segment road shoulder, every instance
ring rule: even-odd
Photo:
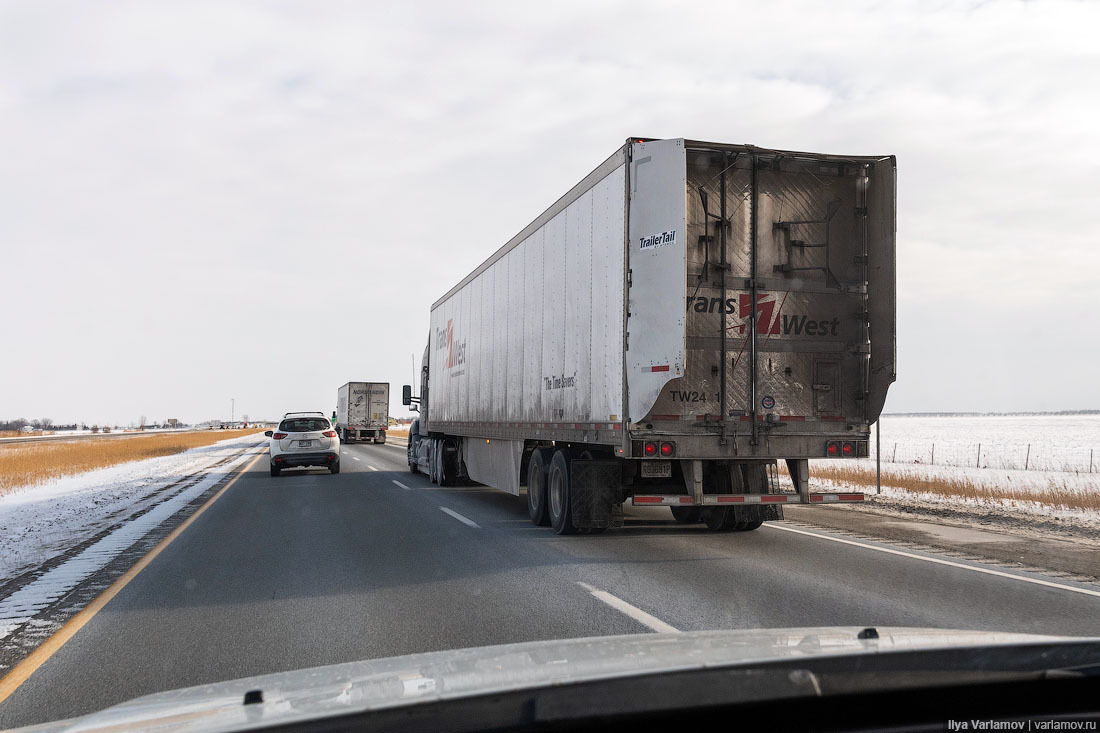
[[[1059,539],[1043,535],[1041,528],[1016,526],[991,519],[984,521],[966,517],[916,514],[908,516],[898,512],[887,512],[868,507],[805,507],[789,506],[784,508],[786,520],[844,534],[909,546],[932,548],[955,556],[992,563],[1011,568],[1040,571],[1062,577],[1091,581],[1100,580],[1100,541],[1087,536]]]

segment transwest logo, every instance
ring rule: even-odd
[[[466,345],[466,340],[456,341],[454,337],[453,320],[448,320],[446,328],[436,330],[436,350],[447,349],[447,360],[445,368],[449,369],[456,366],[459,366],[465,363]]]
[[[645,237],[639,238],[640,244],[640,249],[643,250],[657,248],[662,246],[674,244],[676,237],[676,229]]]
[[[780,314],[782,303],[778,302],[774,294],[757,294],[756,312],[759,334],[802,336],[838,336],[839,318],[814,318],[801,314]],[[738,317],[747,321],[752,314],[752,294],[742,293],[737,298],[729,297],[723,302],[721,297],[687,296],[687,310],[699,313],[712,313],[716,312],[731,315],[736,312]],[[744,322],[732,327],[742,336],[746,333],[748,324]]]

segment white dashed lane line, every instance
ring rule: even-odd
[[[471,520],[456,512],[446,507],[440,506],[439,509],[445,513],[470,527],[480,529],[480,526]]]
[[[656,632],[663,633],[680,633],[678,629],[647,613],[627,602],[605,591],[596,588],[586,583],[577,581],[577,584],[586,590],[594,597],[638,622]]]
[[[402,489],[406,490],[410,490],[410,487],[396,480],[392,480],[392,484],[393,483]]]
[[[367,467],[371,470],[376,471],[380,470],[376,467],[368,464],[368,466]]]
[[[360,461],[360,458],[352,456],[353,460]]]

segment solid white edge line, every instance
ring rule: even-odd
[[[456,512],[448,508],[441,506],[437,507],[445,513],[451,516],[461,522],[471,527],[480,529],[480,526],[471,520]]]
[[[1087,595],[1100,598],[1100,591],[1077,587],[1023,576],[1001,571],[951,561],[873,545],[780,525],[773,523],[764,523],[764,527],[795,533],[884,553],[994,576]]]
[[[660,633],[680,633],[680,630],[672,626],[619,598],[605,591],[596,588],[586,583],[577,580],[577,584],[599,600],[654,631]]]
[[[405,490],[410,490],[410,487],[396,480],[392,480],[392,483]]]

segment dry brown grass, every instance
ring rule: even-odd
[[[966,476],[948,477],[882,469],[882,485],[917,493],[927,493],[946,497],[1010,503],[1036,503],[1053,508],[1096,511],[1100,510],[1100,491],[1084,491],[1068,486],[1065,481],[1049,478],[1046,487],[1016,488],[977,482]],[[875,468],[858,465],[825,465],[816,464],[811,467],[811,477],[859,488],[876,488]],[[785,468],[781,464],[780,472],[785,474]]]
[[[409,432],[408,427],[403,427],[399,428],[391,428],[387,429],[387,437],[401,437],[407,439]]]
[[[38,430],[31,432],[26,432],[11,430],[2,430],[0,433],[0,438],[20,437],[31,436],[42,436],[44,431]]]
[[[55,442],[39,442],[22,445],[18,444],[0,446],[0,494],[6,493],[14,487],[39,484],[57,478],[132,461],[180,453],[189,449],[209,445],[222,440],[262,432],[259,428],[243,430],[223,430],[151,435],[120,438],[103,437],[69,441],[60,438]]]

